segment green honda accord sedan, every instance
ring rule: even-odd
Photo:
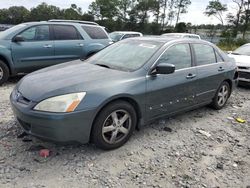
[[[231,93],[237,79],[236,64],[214,45],[201,40],[190,39],[152,38],[142,38],[125,39],[104,49],[85,61],[75,61],[58,65],[43,69],[25,76],[17,85],[13,91],[10,98],[13,110],[17,120],[26,133],[44,139],[59,142],[77,142],[84,143],[91,142],[103,149],[115,149],[127,142],[134,130],[158,118],[169,116],[203,106],[208,104],[218,110],[224,107]]]

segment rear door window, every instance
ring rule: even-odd
[[[205,44],[193,44],[194,51],[195,53],[197,66],[205,65],[209,64],[213,64],[217,62],[216,59],[215,53],[213,47],[210,46]]]
[[[82,39],[81,35],[80,34],[76,29],[74,26],[68,25],[55,25],[53,26],[54,30],[54,39],[57,40],[78,40]]]
[[[83,25],[82,28],[89,36],[90,38],[95,39],[108,39],[108,37],[104,30],[105,29],[100,28],[102,27],[91,26]]]
[[[171,47],[162,55],[158,61],[160,63],[166,63],[175,65],[176,70],[187,68],[191,67],[192,65],[192,61],[190,47],[188,44],[178,44]]]

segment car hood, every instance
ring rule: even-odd
[[[47,98],[64,94],[92,90],[96,88],[100,88],[120,81],[124,78],[128,78],[132,73],[114,70],[83,62],[79,60],[54,66],[37,71],[26,76],[19,82],[17,86],[17,90],[26,98],[34,102],[38,102]]]
[[[242,55],[237,55],[229,54],[229,57],[234,58],[236,62],[237,66],[239,66],[250,67],[250,56]]]

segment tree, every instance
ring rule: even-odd
[[[78,6],[74,4],[72,4],[70,8],[62,10],[63,17],[64,19],[75,20],[80,20],[82,16],[82,11],[80,7],[76,7]]]
[[[21,6],[13,6],[8,9],[1,9],[0,12],[0,23],[11,24],[19,24],[19,23],[28,21],[29,14],[30,12],[25,7]]]
[[[249,27],[250,17],[250,0],[245,0],[244,3],[243,9],[244,11],[242,17],[243,24],[242,31],[243,35],[243,39],[245,39],[246,35],[246,33]]]
[[[233,30],[232,35],[233,37],[237,37],[237,35],[240,29],[242,13],[243,13],[244,1],[245,0],[232,0],[235,4],[236,5],[235,9],[236,11],[236,15],[235,15],[231,13],[230,13],[227,15],[227,19],[228,23],[234,27]]]
[[[31,9],[30,16],[30,20],[35,21],[41,21],[53,19],[59,19],[63,18],[62,14],[64,13],[60,10],[60,8],[55,6],[46,4],[47,3],[42,3],[36,7]]]
[[[178,24],[180,16],[180,14],[187,13],[187,9],[190,4],[191,6],[191,0],[176,0],[175,2],[175,6],[177,10],[177,14],[176,25]]]
[[[118,0],[108,0],[110,1],[104,0],[96,0],[90,4],[89,9],[90,10],[89,13],[90,13],[94,16],[98,18],[101,18],[101,20],[107,19],[112,20],[113,18],[118,16],[118,11],[119,13],[118,7],[119,3]]]
[[[206,8],[206,11],[203,13],[206,15],[210,17],[210,16],[214,16],[215,17],[220,21],[222,25],[224,25],[223,14],[223,13],[227,11],[227,6],[226,4],[222,4],[219,0],[211,0]]]
[[[182,22],[181,22],[177,24],[175,28],[175,31],[179,33],[186,33],[187,29],[187,27],[186,23]]]

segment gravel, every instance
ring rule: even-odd
[[[32,137],[25,138],[14,117],[9,102],[9,96],[19,78],[14,78],[0,88],[0,187],[33,187],[37,188],[50,187],[153,187],[193,187],[205,188],[210,187],[250,187],[250,93],[250,89],[244,88],[236,88],[226,107],[220,111],[215,111],[207,107],[202,108],[166,119],[162,119],[144,127],[141,131],[136,131],[128,143],[121,148],[111,151],[102,151],[89,144],[85,145],[58,145],[42,141]],[[43,158],[39,156],[39,150],[45,148],[51,150],[49,158]],[[245,119],[247,123],[240,123],[235,120],[237,118]]]

